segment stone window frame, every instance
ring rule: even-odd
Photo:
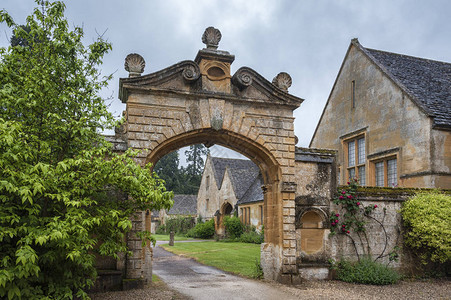
[[[397,187],[399,185],[400,177],[400,171],[401,171],[399,162],[401,161],[401,149],[398,147],[392,148],[387,150],[376,153],[370,154],[367,158],[369,161],[369,174],[371,174],[369,178],[371,186],[376,186],[376,164],[383,162],[384,169],[383,173],[384,179],[384,187]],[[396,184],[393,186],[388,186],[388,161],[392,160],[396,158]]]
[[[368,142],[366,128],[364,128],[348,134],[344,136],[340,137],[343,151],[343,167],[341,171],[344,173],[344,176],[340,176],[342,185],[345,185],[348,180],[349,182],[349,174],[353,172],[355,178],[359,179],[359,184],[363,186],[367,186],[368,184],[367,156]],[[349,147],[350,143],[354,143],[354,161],[353,165],[349,165]],[[363,139],[365,155],[359,155],[359,140]],[[364,172],[363,179],[365,180],[364,184],[361,184],[361,179],[359,170],[360,169],[364,168]],[[359,160],[359,157],[363,157],[363,162]]]
[[[398,165],[399,160],[398,153],[394,153],[396,154],[391,154],[381,157],[380,157],[370,160],[370,182],[372,186],[387,187],[397,187],[399,183],[399,163]],[[389,185],[389,177],[388,162],[395,160],[396,160],[396,170],[395,168],[396,174],[396,184]],[[383,163],[383,185],[376,185],[377,181],[376,176],[376,164],[381,164],[379,163]]]

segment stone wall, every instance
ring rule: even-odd
[[[432,121],[398,85],[387,77],[384,73],[353,41],[344,60],[317,128],[311,142],[311,147],[338,150],[337,162],[340,174],[340,184],[345,184],[348,180],[347,143],[357,138],[365,138],[365,167],[366,185],[375,187],[375,162],[387,159],[397,159],[397,167],[398,187],[451,188],[451,132],[432,128]]]

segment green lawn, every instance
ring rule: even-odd
[[[152,234],[152,236],[156,238],[157,241],[169,241],[169,235],[157,234]],[[175,241],[192,240],[192,238],[190,238],[182,236],[176,236],[174,237]]]
[[[260,244],[254,244],[234,242],[232,243],[208,241],[209,242],[177,243],[173,246],[166,245],[162,245],[163,248],[173,253],[187,256],[195,259],[203,264],[216,267],[222,270],[253,278],[257,275],[256,261],[260,259]]]

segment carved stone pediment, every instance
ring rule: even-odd
[[[200,78],[200,72],[198,64],[196,62],[187,60],[188,61],[183,61],[164,69],[153,73],[138,77],[126,78],[120,78],[120,84],[119,97],[124,103],[127,101],[129,89],[140,89],[147,90],[156,89],[161,90],[182,91],[186,92],[191,90],[192,85]]]
[[[303,99],[292,95],[288,94],[285,89],[281,88],[265,79],[265,78],[252,69],[247,67],[243,67],[236,71],[232,78],[232,82],[234,86],[233,92],[238,97],[255,101],[259,101],[274,104],[291,106],[294,108],[298,107],[303,101]]]

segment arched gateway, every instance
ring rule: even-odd
[[[155,163],[166,154],[185,146],[200,143],[210,146],[216,144],[225,146],[245,155],[258,165],[263,177],[265,242],[262,246],[261,261],[266,278],[286,282],[292,282],[292,277],[297,274],[296,259],[295,197],[296,188],[295,180],[295,143],[293,110],[299,107],[303,100],[287,93],[291,82],[290,75],[281,72],[270,82],[250,68],[242,67],[231,76],[230,67],[235,57],[226,51],[216,50],[221,36],[220,31],[209,26],[201,39],[208,46],[199,51],[194,61],[183,61],[160,71],[141,76],[145,63],[143,58],[137,54],[132,54],[126,57],[125,68],[130,74],[129,78],[120,79],[120,98],[126,105],[124,132],[129,147],[142,150],[138,158],[139,163]],[[130,237],[128,243],[135,256],[127,259],[126,272],[128,278],[137,278],[148,275],[146,271],[151,263],[149,249],[141,248],[141,242]],[[135,228],[147,227],[145,213],[137,215],[134,224]]]

